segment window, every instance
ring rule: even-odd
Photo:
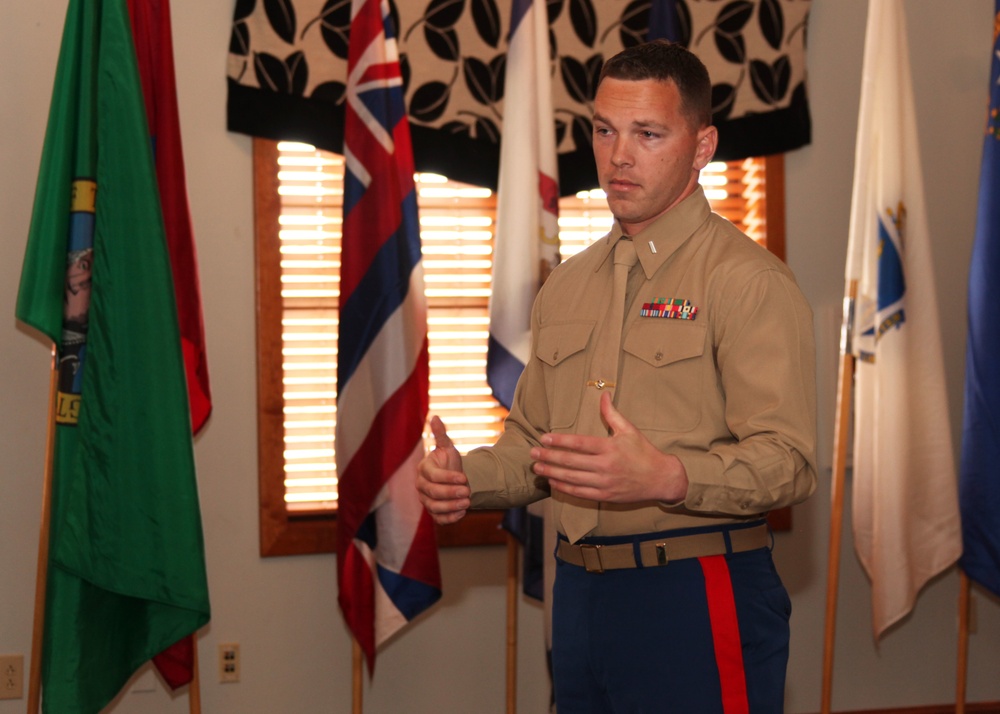
[[[254,139],[257,291],[258,429],[261,555],[331,552],[335,550],[336,484],[334,457],[337,304],[342,190],[342,158],[305,145]],[[495,197],[489,190],[455,183],[436,175],[417,175],[429,327],[431,412],[442,416],[461,452],[493,442],[501,431],[505,410],[492,398],[485,379],[485,366]],[[702,176],[714,208],[783,257],[783,204],[765,200],[765,185],[773,196],[784,197],[781,157],[715,164]],[[610,228],[611,218],[600,192],[584,193],[560,201],[560,234],[563,257],[579,251]],[[503,543],[498,512],[472,512],[458,524],[438,529],[440,545]]]

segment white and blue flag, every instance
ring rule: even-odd
[[[871,581],[874,632],[876,639],[911,610],[923,585],[957,561],[961,548],[955,462],[948,410],[939,321],[915,117],[904,14],[901,0],[871,0],[866,34],[846,275],[847,284],[858,283],[852,346],[856,362],[854,403],[853,526],[856,552]]]
[[[516,384],[530,354],[530,313],[535,296],[548,273],[559,261],[558,226],[558,173],[551,87],[551,67],[546,4],[540,0],[513,0],[506,73],[493,272],[487,378],[494,396],[508,409],[511,405]]]

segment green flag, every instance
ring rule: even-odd
[[[42,682],[45,713],[99,712],[144,662],[209,621],[209,603],[184,370],[168,255],[140,83],[125,0],[70,0],[16,309],[18,318],[49,336],[58,347],[59,373]]]

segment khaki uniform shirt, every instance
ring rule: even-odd
[[[631,304],[627,307],[615,400],[618,410],[660,450],[679,457],[690,481],[683,503],[601,504],[595,536],[642,534],[684,527],[742,521],[803,500],[815,490],[815,353],[811,311],[787,266],[711,210],[700,189],[633,238],[640,262],[630,272]],[[533,474],[529,452],[546,432],[574,433],[578,424],[580,403],[587,381],[606,376],[589,374],[597,333],[608,307],[612,287],[613,249],[622,232],[617,222],[610,234],[553,270],[532,308],[532,355],[520,379],[503,435],[494,446],[471,451],[462,461],[472,489],[472,508],[505,508],[524,505],[550,495],[546,480]],[[686,301],[694,319],[664,318],[656,305],[661,299]],[[558,524],[561,504],[556,493],[552,512]]]

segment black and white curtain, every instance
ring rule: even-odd
[[[728,160],[787,151],[809,143],[811,130],[807,100],[805,52],[809,0],[545,0],[548,10],[553,88],[562,195],[597,186],[590,143],[592,103],[597,78],[604,59],[650,37],[650,18],[671,11],[670,34],[705,61],[713,81],[714,119],[721,133],[717,158]],[[510,0],[394,0],[392,10],[396,24],[417,170],[444,174],[458,181],[496,188],[501,131]],[[304,141],[331,151],[342,152],[344,100],[351,0],[237,0],[228,57],[228,130],[265,138]]]

